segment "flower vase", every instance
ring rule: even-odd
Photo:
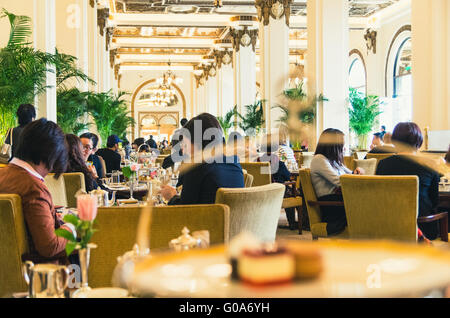
[[[84,248],[78,248],[78,253],[80,262],[81,272],[81,287],[71,295],[74,298],[86,298],[87,296],[87,292],[91,290],[91,289],[88,284],[88,273],[91,249],[95,248],[98,246],[96,244],[90,243]]]
[[[130,193],[130,200],[134,200],[133,194],[134,190],[135,182],[136,181],[135,178],[135,174],[133,173],[130,177],[129,183]]]

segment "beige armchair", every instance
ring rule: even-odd
[[[0,194],[0,283],[0,297],[11,296],[12,293],[19,292],[23,292],[27,291],[27,286],[23,277],[22,270],[22,255],[29,251],[24,219],[22,212],[22,205],[20,196],[11,194]]]
[[[98,156],[98,157],[103,169],[102,168],[103,172],[103,175],[98,177],[103,178],[107,177],[106,176],[106,172],[107,173],[105,160],[100,156]]]
[[[216,204],[224,204],[230,206],[230,239],[244,231],[252,232],[259,240],[267,242],[274,242],[285,190],[285,185],[274,183],[269,185],[247,188],[237,188],[233,189],[225,188],[221,188],[217,191],[216,198]]]
[[[241,167],[247,171],[247,173],[251,174],[253,177],[253,185],[251,186],[255,186],[253,187],[266,185],[271,183],[270,164],[269,162],[241,162]]]
[[[61,177],[57,179],[54,178],[54,174],[48,174],[45,178],[44,182],[51,194],[53,203],[56,206],[60,206],[67,207],[68,205],[67,197],[66,192],[66,188],[65,181],[63,177]]]
[[[77,204],[75,195],[79,190],[86,191],[85,183],[85,179],[83,173],[79,172],[80,173],[64,173],[62,176],[64,180],[66,196],[67,200],[67,207],[76,208]]]
[[[443,241],[448,241],[447,225],[448,225],[447,213],[440,214],[418,219],[418,199],[419,181],[417,176],[370,176],[344,175],[340,177],[348,225],[348,229],[349,237],[355,239],[386,239],[406,241],[417,241],[417,222],[428,222],[428,220],[440,220],[441,226],[445,233],[441,237]]]
[[[244,187],[247,188],[252,187],[254,178],[252,175],[245,172],[244,173]]]
[[[94,233],[91,241],[99,246],[92,250],[89,271],[89,286],[94,287],[104,287],[111,286],[111,281],[114,269],[117,264],[117,257],[132,249],[136,241],[138,225],[142,207],[110,207],[108,208],[99,208],[96,220],[98,232]],[[228,242],[229,236],[229,209],[226,205],[200,205],[153,207],[150,229],[150,249],[168,248],[170,240],[179,237],[185,225],[191,232],[203,230],[208,230],[210,234],[210,244],[222,244]]]
[[[353,167],[356,169],[357,168],[361,168],[365,171],[364,175],[375,175],[377,166],[377,160],[374,158],[370,159],[365,159],[361,160],[357,159],[354,159],[354,163]],[[353,168],[352,171],[354,170]]]
[[[345,204],[342,202],[320,202],[317,198],[312,184],[311,177],[310,169],[301,169],[299,173],[300,181],[303,192],[303,198],[306,203],[311,232],[313,240],[316,240],[320,237],[324,238],[329,236],[327,230],[327,223],[323,222],[322,221],[320,206],[342,206]],[[344,232],[334,236],[334,237],[345,238],[347,237],[346,229]]]

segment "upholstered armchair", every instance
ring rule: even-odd
[[[254,187],[266,185],[271,183],[270,164],[269,162],[241,162],[241,167],[247,171],[250,174],[254,177],[252,186]]]
[[[247,188],[235,188],[231,189],[225,188],[221,188],[217,191],[216,198],[216,204],[224,204],[230,206],[230,239],[245,231],[250,232],[255,235],[258,239],[264,242],[274,242],[277,228],[285,190],[285,185],[277,183],[267,184],[269,185]]]

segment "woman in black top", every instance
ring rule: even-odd
[[[70,134],[66,134],[65,139],[68,147],[68,164],[66,172],[80,172],[84,174],[85,180],[86,191],[89,192],[98,188],[98,185],[94,178],[94,176],[87,166],[83,156],[83,147],[80,139],[76,135]]]
[[[177,195],[176,189],[170,186],[166,185],[161,188],[161,193],[164,198],[169,201],[169,205],[194,204],[213,204],[215,201],[216,193],[219,188],[244,188],[243,172],[237,156],[233,156],[227,157],[223,155],[223,133],[219,123],[213,115],[204,113],[192,119],[184,126],[182,143],[183,153],[190,156],[189,161],[197,164],[193,167],[183,174],[183,188],[180,196]]]
[[[29,123],[35,120],[36,116],[36,112],[34,106],[29,104],[23,104],[18,107],[17,114],[19,126],[14,128],[8,132],[8,135],[4,143],[11,145],[11,134],[12,136],[12,155],[10,161],[15,155],[15,154],[21,133],[25,126]]]
[[[417,153],[418,149],[422,146],[423,140],[423,136],[420,129],[416,123],[404,122],[397,125],[393,131],[392,140],[399,154],[391,157],[390,157],[379,162],[376,173],[378,175],[417,175],[419,178],[419,216],[427,216],[433,214],[439,202],[439,181],[440,177],[438,173],[430,168],[419,163]],[[434,221],[433,223],[419,224],[419,228],[427,238],[432,240],[437,238],[438,234],[438,224]]]

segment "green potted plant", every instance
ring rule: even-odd
[[[221,116],[217,117],[218,120],[223,130],[225,139],[228,140],[228,135],[229,129],[233,127],[235,120],[235,116],[237,116],[237,106],[234,106],[234,108],[228,111],[223,117]]]
[[[108,136],[114,134],[122,138],[126,134],[126,130],[135,123],[134,119],[130,117],[130,113],[126,104],[126,101],[121,98],[127,93],[120,92],[117,96],[110,91],[102,93],[87,92],[87,107],[88,111],[92,116],[96,125],[104,146],[105,147]]]
[[[239,126],[241,129],[247,133],[259,135],[261,129],[265,122],[264,118],[263,105],[265,101],[260,100],[253,103],[255,104],[245,105],[246,112],[244,116],[238,113],[237,114],[240,119]]]
[[[312,100],[308,100],[308,97],[304,89],[304,82],[302,81],[294,88],[284,90],[282,94],[287,100],[291,102],[295,102],[306,103],[302,109],[297,111],[297,117],[302,123],[307,124],[313,124],[316,114],[316,106],[317,102],[329,101],[322,94],[315,96]],[[276,105],[271,108],[276,108],[282,110],[282,116],[277,120],[280,122],[287,123],[290,115],[290,110],[288,106],[282,105]]]
[[[349,110],[349,124],[350,128],[356,135],[358,139],[358,150],[367,150],[368,139],[368,135],[372,130],[374,126],[376,118],[382,113],[379,109],[380,102],[378,96],[372,95],[367,96],[350,87],[349,96],[350,105]]]

